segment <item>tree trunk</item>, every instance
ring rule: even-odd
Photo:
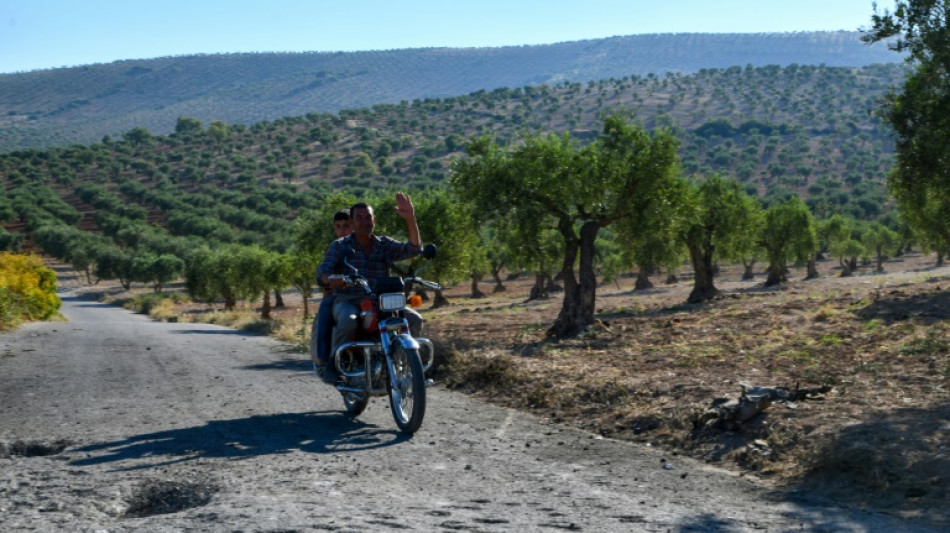
[[[783,265],[775,263],[770,263],[768,270],[768,275],[765,283],[765,287],[769,287],[788,282],[786,277]]]
[[[678,283],[679,280],[677,275],[674,269],[672,268],[671,267],[668,271],[667,275],[666,284],[674,284]]]
[[[495,282],[495,285],[492,292],[497,293],[506,291],[506,288],[503,284],[500,275],[501,268],[492,267],[491,272],[493,278]]]
[[[819,276],[816,265],[817,256],[813,256],[808,259],[807,264],[807,269],[806,280],[817,279]]]
[[[547,275],[545,279],[545,287],[544,289],[547,294],[563,291],[563,287],[558,284],[556,280],[562,277],[561,275],[554,277]]]
[[[744,268],[742,277],[742,281],[747,281],[752,280],[756,277],[754,271],[755,261],[754,260],[748,263],[743,262],[743,266]]]
[[[650,282],[649,277],[650,268],[645,266],[640,266],[638,270],[637,276],[635,284],[635,290],[645,290],[650,289],[655,286]]]
[[[433,309],[438,308],[444,307],[450,305],[449,301],[443,294],[442,290],[436,290],[432,306]]]
[[[944,264],[944,260],[945,258],[943,252],[937,252],[936,263],[935,267],[942,267]]]
[[[722,293],[715,287],[713,278],[715,265],[713,264],[714,246],[710,246],[689,245],[688,248],[694,270],[694,287],[687,300],[687,303],[698,303],[715,298]]]
[[[302,290],[301,292],[302,296],[303,315],[303,319],[306,323],[310,318],[309,305],[309,299],[312,295],[305,294]]]
[[[261,319],[271,319],[271,306],[270,291],[265,290],[263,294],[263,300],[261,310]]]
[[[601,225],[593,221],[587,221],[581,226],[579,239],[575,234],[573,225],[570,221],[562,220],[559,225],[559,229],[564,237],[565,243],[565,252],[562,271],[564,286],[564,297],[560,313],[554,325],[549,329],[548,333],[561,338],[577,336],[595,323],[596,276],[594,270],[594,244]],[[580,260],[579,269],[579,280],[575,278],[574,265],[578,252]]]
[[[274,302],[274,307],[277,308],[284,308],[285,306],[282,296],[281,292],[279,290],[275,289],[274,290],[274,295],[275,297]]]
[[[838,259],[838,264],[841,265],[841,272],[840,277],[845,278],[851,275],[852,272],[851,267],[851,262],[844,258],[840,258],[842,259]]]
[[[479,289],[478,284],[480,277],[473,272],[470,276],[471,280],[471,298],[484,298],[486,295]]]
[[[543,274],[537,273],[535,276],[535,282],[531,289],[529,294],[528,301],[546,298],[547,294],[544,289],[545,278]]]
[[[766,387],[754,386],[744,382],[738,382],[742,392],[738,399],[718,398],[714,400],[709,408],[698,418],[698,425],[703,426],[714,422],[721,429],[736,431],[745,422],[751,420],[777,402],[789,403],[821,398],[831,390],[830,386],[788,389],[783,387]]]

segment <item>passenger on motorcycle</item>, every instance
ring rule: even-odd
[[[396,194],[396,212],[406,222],[409,242],[400,242],[386,236],[374,235],[375,219],[373,208],[365,203],[357,203],[350,208],[351,235],[333,242],[327,251],[323,261],[317,270],[321,282],[331,288],[335,293],[332,314],[336,323],[332,335],[333,347],[350,341],[357,329],[357,319],[360,311],[359,300],[366,296],[358,289],[347,287],[341,279],[331,278],[331,274],[344,274],[344,256],[364,276],[368,279],[371,287],[381,278],[390,276],[390,266],[394,262],[417,256],[423,251],[413,205],[408,195],[400,192]],[[413,337],[421,334],[422,318],[417,312],[407,308],[405,312]]]
[[[334,298],[332,289],[321,283],[323,294],[311,331],[310,354],[317,373],[323,380],[331,384],[336,381],[336,375],[332,368],[327,365],[329,360],[332,329],[333,325],[332,308]],[[336,212],[333,219],[333,229],[338,239],[351,235],[351,229],[348,209],[343,209]],[[318,282],[320,277],[318,272]]]

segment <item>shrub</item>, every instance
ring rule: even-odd
[[[24,320],[44,320],[56,315],[61,303],[56,293],[56,277],[54,272],[46,268],[37,256],[0,252],[0,330],[12,328]]]

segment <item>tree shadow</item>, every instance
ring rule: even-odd
[[[299,451],[307,453],[342,453],[387,447],[407,441],[410,437],[395,430],[385,430],[338,412],[312,412],[266,415],[228,420],[214,420],[200,426],[169,430],[133,436],[125,439],[92,444],[70,449],[66,453],[84,455],[70,461],[70,465],[83,466],[116,463],[115,471],[126,471],[156,468],[203,458],[217,458],[240,459]],[[147,464],[136,464],[141,460],[147,460]],[[156,462],[157,457],[167,458]]]
[[[924,408],[907,408],[873,414],[860,422],[843,427],[817,445],[814,464],[809,474],[801,479],[800,488],[802,493],[817,493],[835,500],[922,520],[943,528],[950,527],[950,509],[946,504],[950,499],[950,457],[945,450],[950,438],[950,400]]]
[[[611,296],[640,296],[661,295],[670,293],[672,289],[665,287],[651,287],[653,288],[641,289],[632,289],[611,293]]]
[[[679,522],[675,528],[671,530],[678,533],[697,532],[707,532],[728,533],[746,531],[745,525],[737,522],[732,519],[719,517],[712,513],[705,512],[689,517]]]
[[[81,295],[67,296],[60,296],[60,300],[64,302],[78,302],[74,305],[77,307],[98,308],[116,308],[116,306],[111,304],[96,301],[96,299],[86,294]]]
[[[950,292],[938,291],[938,292],[908,295],[896,294],[890,294],[879,296],[868,305],[853,312],[857,316],[865,320],[877,319],[889,324],[912,319],[918,322],[929,325],[950,319]]]

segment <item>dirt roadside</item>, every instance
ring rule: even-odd
[[[874,273],[869,265],[852,277],[838,277],[834,261],[819,262],[820,279],[804,281],[804,269],[792,269],[788,286],[764,289],[764,277],[742,282],[739,268],[724,269],[716,280],[725,297],[700,305],[685,305],[692,281],[656,282],[653,289],[634,291],[632,278],[598,288],[598,316],[606,326],[578,339],[559,341],[544,337],[560,308],[560,298],[525,303],[526,288],[517,280],[505,292],[480,300],[453,298],[454,307],[429,313],[432,335],[457,348],[455,375],[447,378],[453,386],[493,402],[610,437],[656,446],[745,474],[753,474],[783,488],[801,490],[862,507],[930,521],[950,528],[950,341],[950,267],[934,268],[934,256],[910,255],[885,263],[885,273]],[[828,386],[828,393],[797,402],[778,402],[741,425],[703,421],[715,398],[736,399],[741,394],[739,383],[791,389]]]

